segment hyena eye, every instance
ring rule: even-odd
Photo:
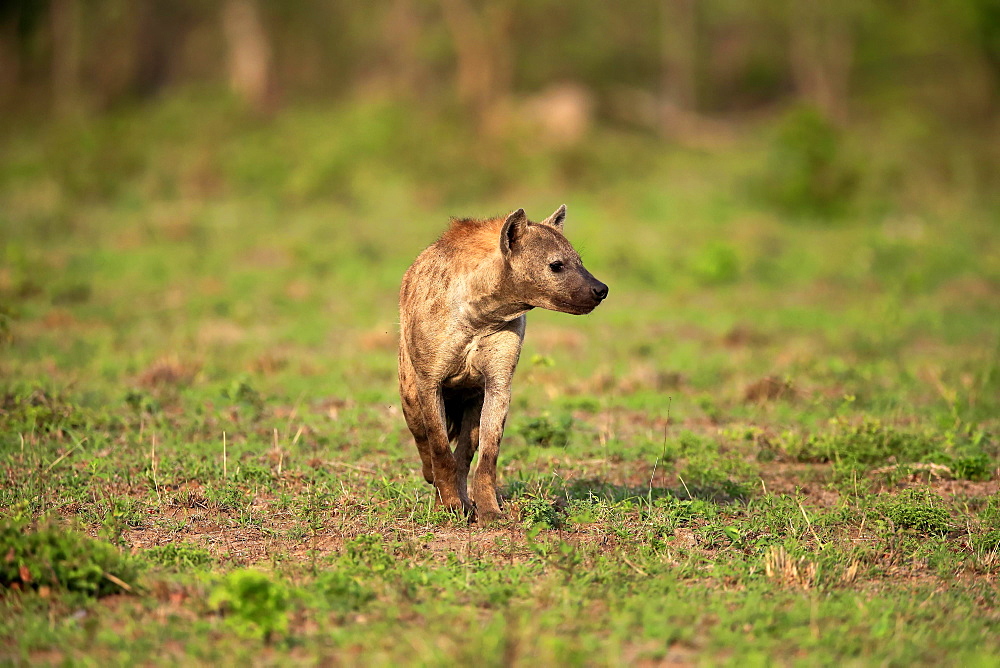
[[[551,262],[549,265],[550,270],[556,273],[558,273],[562,271],[564,267],[564,262],[556,260],[558,261]]]

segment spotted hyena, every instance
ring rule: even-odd
[[[500,512],[495,470],[511,394],[511,382],[523,342],[526,312],[536,307],[578,315],[589,313],[607,297],[608,287],[589,273],[562,230],[567,208],[562,206],[541,223],[531,223],[521,208],[506,216],[482,220],[455,219],[440,239],[421,253],[403,277],[400,295],[399,383],[404,415],[421,457],[424,478],[435,487],[439,505],[475,513],[482,522],[496,519]],[[478,448],[480,453],[469,499],[467,483],[471,461]]]

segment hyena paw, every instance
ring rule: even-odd
[[[463,499],[458,495],[443,495],[438,491],[436,503],[437,507],[453,512],[457,514],[470,515],[473,511],[473,506],[467,499]]]
[[[493,509],[485,508],[481,509],[477,507],[475,513],[474,520],[483,527],[499,521],[503,518],[503,513],[497,508]]]

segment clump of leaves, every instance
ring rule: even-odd
[[[47,587],[99,597],[120,592],[128,588],[136,573],[135,564],[111,544],[91,538],[81,532],[49,522],[33,527],[15,518],[0,520],[0,586],[22,589]]]
[[[980,513],[980,517],[985,525],[993,529],[1000,529],[1000,493],[996,493],[988,499],[985,506]]]
[[[1000,551],[1000,529],[994,529],[973,537],[971,542],[973,547],[982,552],[988,553]]]
[[[168,545],[156,546],[145,550],[143,554],[148,561],[173,570],[185,570],[204,567],[212,563],[213,559],[208,551],[198,546],[186,543],[173,543]]]
[[[352,612],[360,609],[375,597],[374,593],[362,585],[351,575],[341,570],[333,570],[321,573],[310,587],[311,590],[322,603],[335,611],[342,613]]]
[[[943,535],[950,529],[950,515],[938,496],[926,490],[916,489],[910,489],[882,505],[882,513],[897,526],[906,529],[911,529],[924,534]]]
[[[343,557],[344,563],[355,569],[359,569],[369,574],[384,574],[392,569],[396,563],[395,558],[385,550],[382,535],[361,535],[345,543],[345,553]]]
[[[242,569],[231,572],[213,590],[209,598],[209,606],[222,610],[226,615],[227,624],[242,635],[252,638],[259,638],[269,641],[276,635],[287,631],[290,594],[286,586],[273,580],[265,573],[252,569]]]
[[[82,514],[84,521],[90,521],[99,522],[101,526],[100,537],[114,544],[122,544],[124,535],[128,529],[141,527],[145,523],[146,517],[143,504],[137,500],[126,496],[116,496],[103,499]]]
[[[571,415],[565,414],[555,418],[546,413],[536,418],[532,418],[522,423],[517,431],[521,434],[528,444],[546,447],[564,447],[568,445],[573,424],[573,419]]]
[[[990,480],[992,474],[993,466],[991,458],[984,452],[979,452],[970,454],[963,456],[955,457],[951,465],[952,472],[956,478],[980,481]]]
[[[554,504],[547,499],[540,496],[529,494],[521,498],[520,502],[521,520],[524,527],[528,529],[539,525],[546,528],[558,528],[563,525],[565,516]]]
[[[837,422],[832,432],[810,436],[795,453],[800,461],[832,462],[841,467],[849,468],[860,465],[884,464],[892,458],[899,461],[917,461],[936,449],[930,440],[919,435],[900,431],[885,425],[877,419],[866,419],[860,424],[852,425],[842,421]]]
[[[979,443],[950,443],[932,435],[900,430],[873,418],[866,418],[862,423],[853,425],[842,419],[836,421],[833,430],[824,434],[813,435],[800,444],[787,447],[790,453],[801,461],[833,462],[835,471],[841,474],[887,465],[905,470],[916,464],[934,464],[946,466],[953,477],[965,479],[982,480],[991,478],[992,460]]]
[[[251,500],[247,494],[239,487],[233,483],[228,483],[221,486],[209,486],[204,489],[204,497],[209,506],[218,510],[231,511],[236,511],[247,507]]]
[[[95,418],[82,408],[60,396],[51,394],[41,389],[32,389],[4,395],[0,399],[0,427],[13,432],[45,432],[52,433],[60,430],[84,428],[95,423]]]

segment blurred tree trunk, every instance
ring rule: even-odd
[[[481,132],[489,135],[502,124],[509,104],[512,70],[509,43],[509,33],[513,16],[509,2],[490,2],[483,11],[477,12],[468,0],[440,0],[443,16],[454,45],[457,61],[456,87],[459,99],[473,115]]]
[[[20,19],[16,7],[11,16],[0,17],[7,20],[0,20],[0,105],[6,107],[16,100],[21,78],[21,46],[18,34],[18,23]]]
[[[271,44],[264,27],[256,0],[226,0],[223,10],[223,26],[228,46],[230,86],[255,112],[266,113],[273,111],[277,103],[277,93],[274,78]]]
[[[52,41],[52,65],[51,76],[53,113],[60,116],[68,115],[79,109],[80,101],[81,40],[80,7],[78,0],[52,0],[50,6],[50,21]]]
[[[661,42],[660,59],[661,78],[659,95],[655,97],[656,122],[661,135],[684,144],[694,146],[708,146],[730,137],[731,131],[726,123],[702,115],[699,111],[700,44],[702,40],[698,0],[661,0],[659,33]]]
[[[844,122],[848,118],[850,72],[853,63],[854,39],[851,9],[839,3],[826,3],[819,0],[789,0],[790,62],[794,80],[800,95],[812,104],[831,121]]]
[[[661,7],[662,26],[661,30],[662,48],[661,83],[662,107],[662,129],[669,134],[678,129],[679,116],[695,113],[697,106],[697,51],[698,45],[696,0],[662,0]]]
[[[172,20],[163,0],[145,0],[131,5],[131,9],[134,13],[134,56],[131,79],[131,92],[141,98],[147,98],[157,94],[169,80],[171,43],[175,46],[180,43],[182,31],[176,21]]]
[[[428,76],[419,53],[420,39],[423,28],[421,16],[412,0],[395,0],[389,8],[383,24],[385,37],[383,47],[389,55],[391,71],[390,75],[391,83],[395,91],[411,99],[417,98],[426,87]]]

